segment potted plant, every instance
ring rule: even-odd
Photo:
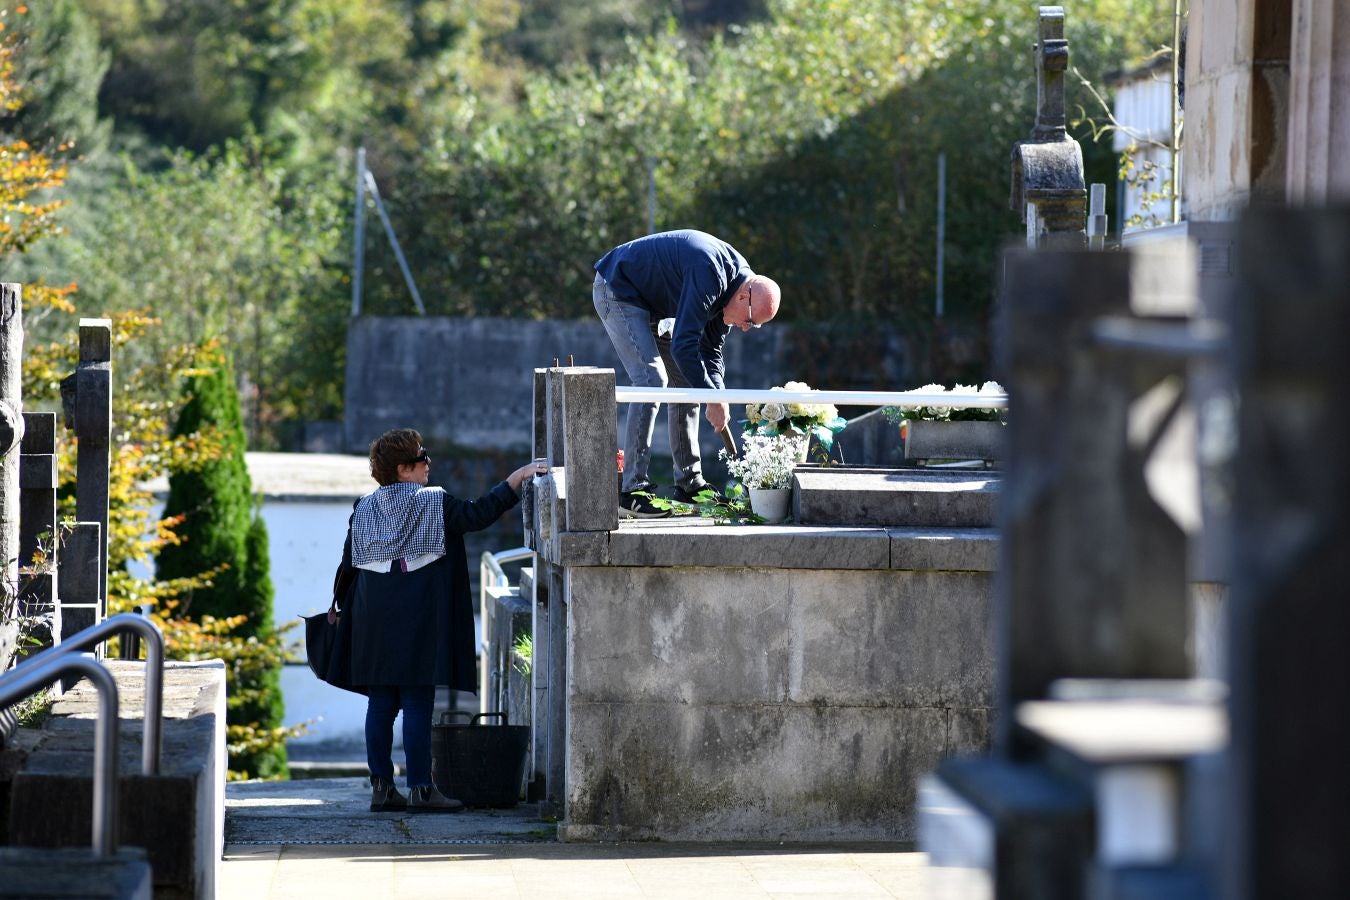
[[[900,425],[906,459],[995,459],[1001,456],[1002,430],[1007,410],[999,409],[935,406],[907,406],[885,407],[886,418]],[[1005,393],[997,382],[989,381],[979,387],[957,384],[949,391],[944,385],[928,384],[910,393],[947,393],[953,396]]]
[[[721,452],[729,473],[740,481],[749,490],[751,510],[757,515],[770,522],[784,521],[787,517],[791,498],[793,471],[798,462],[800,437],[788,434],[766,435],[751,435],[745,438],[742,452],[739,457],[729,457],[725,450]]]
[[[745,435],[767,437],[784,436],[792,438],[798,454],[798,461],[804,462],[807,458],[810,438],[814,436],[827,455],[833,444],[834,435],[843,430],[846,424],[833,404],[782,403],[771,401],[761,404],[746,404],[746,418],[742,423]],[[811,391],[810,385],[800,382],[788,382],[784,385],[770,389],[777,391]]]

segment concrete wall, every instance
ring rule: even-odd
[[[1285,197],[1292,0],[1201,0],[1190,6],[1185,81],[1184,187],[1189,219],[1201,221],[1233,219],[1252,202],[1281,200]]]
[[[615,368],[620,385],[629,383],[599,320],[545,320],[360,317],[349,325],[344,429],[347,452],[364,453],[371,439],[391,427],[417,427],[432,445],[529,452],[533,370],[573,356],[575,364]],[[907,341],[897,334],[852,335],[848,350],[834,358],[807,349],[825,335],[820,326],[774,325],[765,329],[729,335],[725,347],[728,385],[763,389],[789,381],[828,378],[834,388],[868,387],[905,389],[910,357]],[[705,453],[714,456],[719,445],[714,436],[705,432]],[[978,343],[953,338],[953,354]],[[665,447],[664,424],[658,424],[657,451]],[[825,376],[823,366],[833,366],[833,374]]]
[[[917,779],[951,754],[981,752],[988,744],[992,695],[992,574],[987,571],[890,570],[880,569],[613,566],[569,568],[568,621],[566,813],[562,834],[567,840],[910,840],[916,837],[914,811]],[[717,527],[663,536],[678,557],[708,561],[695,544],[717,539]],[[861,563],[860,544],[844,535],[837,558],[845,565]],[[765,562],[783,566],[783,554],[765,553]],[[756,537],[773,540],[765,528]]]

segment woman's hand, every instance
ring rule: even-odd
[[[507,482],[513,490],[519,493],[522,483],[527,479],[537,475],[547,474],[550,469],[547,460],[542,458],[534,460],[530,463],[517,469],[507,477]]]

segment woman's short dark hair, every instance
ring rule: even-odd
[[[398,483],[398,465],[408,465],[423,449],[422,437],[418,431],[408,428],[401,428],[388,431],[371,443],[369,451],[370,471],[375,480],[382,486]]]

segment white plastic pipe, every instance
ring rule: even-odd
[[[970,409],[1002,409],[1007,407],[1007,393],[973,393],[963,394],[910,391],[799,391],[731,389],[653,388],[621,386],[615,388],[618,403],[707,403],[711,402],[734,403],[762,403],[769,402],[831,404],[846,406],[942,407]]]

